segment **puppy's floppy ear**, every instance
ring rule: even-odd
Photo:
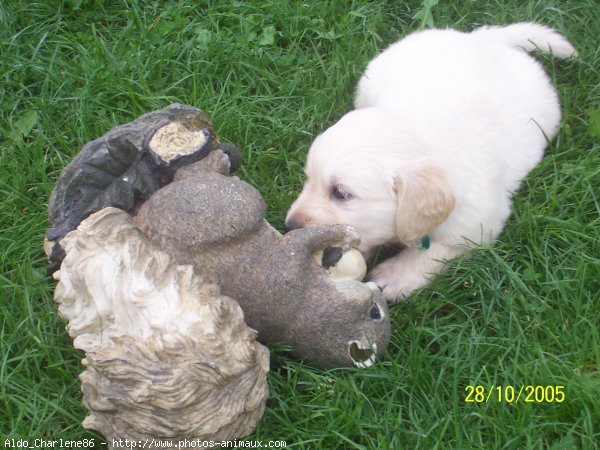
[[[455,206],[455,199],[442,169],[432,165],[424,165],[414,168],[408,168],[397,172],[394,180],[397,197],[396,232],[399,239],[402,243],[408,244],[420,239],[432,229],[443,223]]]

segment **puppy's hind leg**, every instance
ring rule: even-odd
[[[467,246],[449,246],[438,243],[432,242],[428,249],[408,248],[402,251],[397,255],[377,265],[371,273],[369,278],[382,289],[383,294],[387,301],[392,302],[404,300],[409,297],[413,290],[420,288],[426,285],[433,275],[442,271],[446,261],[467,251]]]

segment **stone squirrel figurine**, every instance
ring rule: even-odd
[[[162,188],[140,207],[133,220],[150,240],[182,264],[191,264],[219,286],[222,293],[236,299],[244,311],[246,323],[258,331],[258,339],[265,343],[281,342],[291,346],[293,354],[316,365],[328,367],[371,365],[380,356],[388,343],[390,330],[387,306],[376,286],[359,282],[365,275],[366,266],[360,254],[355,248],[358,244],[358,236],[350,227],[342,225],[301,229],[282,235],[264,220],[265,204],[257,191],[245,182],[216,173],[199,171]],[[343,271],[333,269],[346,263],[346,259],[356,261]],[[329,256],[337,250],[337,256]]]

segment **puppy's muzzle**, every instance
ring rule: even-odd
[[[302,224],[294,220],[286,220],[284,225],[284,229],[285,233],[300,228],[302,228]]]

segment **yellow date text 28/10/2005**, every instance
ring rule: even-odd
[[[482,385],[468,385],[465,389],[465,403],[486,403],[493,402],[516,403],[522,402],[527,403],[561,403],[565,401],[565,387],[558,385],[550,385],[546,386],[538,385],[523,385],[515,387],[511,385],[486,387]]]

